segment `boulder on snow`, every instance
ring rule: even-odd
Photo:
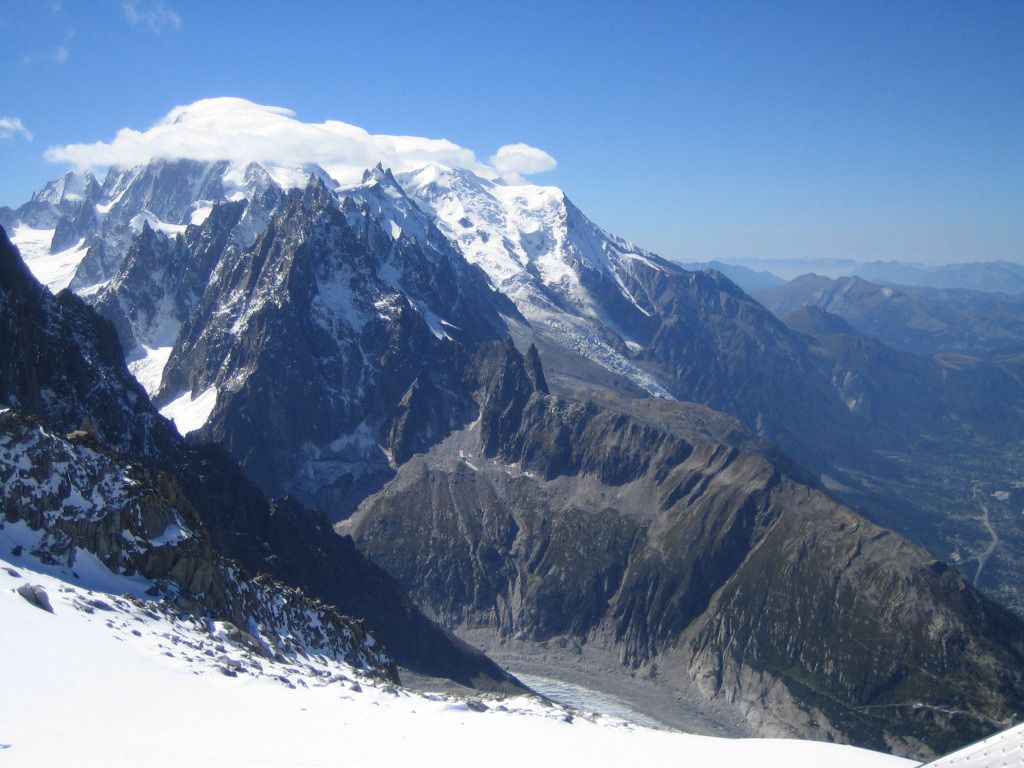
[[[23,597],[28,602],[36,607],[51,613],[54,613],[47,594],[44,588],[38,585],[24,584],[17,588],[17,593]]]

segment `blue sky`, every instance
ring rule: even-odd
[[[448,139],[486,159],[501,145],[522,141],[551,153],[559,167],[531,180],[558,185],[600,225],[673,259],[813,257],[947,261],[1024,258],[1024,2],[533,3],[161,2],[7,0],[0,8],[0,74],[5,82],[0,118],[19,119],[32,137],[0,120],[0,204],[15,205],[64,169],[43,159],[46,148],[77,142],[110,141],[123,126],[144,130],[176,106],[225,95],[291,108],[302,121],[344,120],[372,132]]]

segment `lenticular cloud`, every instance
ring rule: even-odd
[[[521,174],[553,169],[556,162],[547,153],[524,144],[505,145],[496,152],[490,165],[478,161],[474,152],[445,139],[371,134],[356,126],[332,119],[319,124],[299,121],[291,109],[256,104],[240,98],[223,97],[203,100],[175,108],[148,130],[120,129],[112,141],[76,144],[49,148],[44,155],[51,162],[68,164],[80,169],[116,166],[128,167],[147,163],[155,159],[175,159],[251,161],[289,166],[316,163],[342,183],[357,180],[363,170],[379,162],[397,172],[412,170],[433,163],[468,169],[482,176],[518,181]]]
[[[557,162],[551,155],[542,150],[522,143],[501,146],[490,159],[490,163],[499,174],[508,180],[519,180],[521,176],[553,170],[557,167]]]

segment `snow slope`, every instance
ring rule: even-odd
[[[130,372],[143,387],[149,396],[153,397],[159,389],[163,373],[173,348],[172,344],[154,347],[140,345],[129,355],[126,361]]]
[[[1024,722],[962,749],[940,758],[928,764],[928,768],[1017,768],[1024,765]]]
[[[217,387],[210,387],[194,397],[188,390],[159,410],[162,415],[171,420],[181,435],[186,435],[201,428],[208,420],[216,404],[217,398]]]
[[[344,663],[313,656],[284,663],[249,657],[226,642],[217,626],[157,609],[154,603],[97,591],[35,570],[29,555],[11,556],[11,537],[0,531],[5,561],[0,561],[0,754],[3,766],[99,766],[141,764],[149,766],[336,765],[365,766],[559,765],[618,766],[634,764],[639,754],[646,765],[684,765],[690,768],[823,766],[829,768],[911,768],[912,762],[846,746],[783,740],[727,740],[658,731],[607,717],[574,712],[528,697],[474,700],[472,710],[465,701],[438,694],[418,695],[375,681]],[[54,613],[33,606],[15,591],[26,584],[39,585],[46,591]],[[139,594],[138,583],[110,573],[105,580],[91,579],[86,584]]]

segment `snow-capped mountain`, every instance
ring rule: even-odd
[[[500,337],[505,324],[501,313],[516,311],[488,288],[484,274],[470,265],[381,168],[352,189],[333,191],[319,178],[287,195],[251,248],[224,247],[204,282],[205,289],[176,337],[156,400],[169,413],[188,413],[200,436],[224,443],[267,490],[295,492],[340,518],[349,504],[352,488],[378,484],[420,439],[410,430],[399,437],[391,430],[415,384],[419,399],[428,391],[436,417],[424,438],[469,416],[461,410],[457,369],[451,362],[463,345]]]
[[[637,265],[669,266],[653,255],[600,229],[586,218],[558,188],[532,185],[509,185],[484,179],[469,171],[433,165],[397,176],[400,184],[426,210],[432,212],[445,235],[458,242],[467,260],[482,267],[495,287],[513,301],[535,330],[610,370],[623,375],[653,395],[670,396],[657,377],[630,359],[649,340],[655,308],[633,278]]]
[[[179,161],[109,171],[101,186],[82,176],[58,180],[5,219],[38,216],[42,206],[55,230],[83,220],[92,228],[67,251],[52,251],[50,229],[34,229],[18,219],[16,231],[32,269],[52,285],[70,283],[116,325],[133,372],[182,430],[222,440],[276,492],[288,490],[325,506],[338,504],[354,483],[372,487],[409,453],[388,438],[416,375],[405,370],[374,405],[361,400],[377,381],[382,335],[368,351],[361,348],[363,329],[392,325],[398,316],[388,302],[400,296],[435,338],[386,356],[392,373],[398,356],[410,367],[442,371],[415,350],[473,343],[510,332],[523,348],[537,342],[556,388],[644,414],[665,408],[642,403],[644,394],[700,403],[729,414],[803,464],[830,486],[869,498],[884,523],[905,525],[905,516],[887,514],[892,490],[861,478],[894,475],[879,454],[921,456],[917,438],[876,410],[853,407],[845,369],[806,336],[788,327],[719,273],[687,271],[600,229],[557,188],[491,181],[466,170],[433,165],[393,177],[381,167],[367,173],[362,183],[341,187],[316,165],[284,168],[259,163]],[[306,417],[284,448],[260,442],[275,418],[249,409],[239,422],[226,414],[257,362],[252,344],[232,335],[245,327],[253,334],[284,298],[277,292],[296,284],[279,258],[266,268],[262,261],[281,230],[270,223],[311,182],[322,187],[326,208],[336,208],[370,257],[323,261],[314,278],[315,287],[286,300],[293,321],[311,329],[287,337],[321,340],[286,350],[282,358],[304,371],[295,357],[304,345],[330,373],[308,400],[326,399],[329,428]],[[976,443],[978,434],[1000,436],[1022,423],[1004,376],[984,385],[991,408],[958,407],[937,420],[929,406],[935,391],[919,387],[903,405],[944,439]],[[447,405],[429,427],[425,444],[407,434],[406,445],[424,445],[448,429],[453,410]],[[924,507],[919,513],[940,527],[947,513]],[[943,461],[942,443],[933,443],[932,465]],[[415,401],[438,387],[420,382]],[[954,386],[942,402],[961,403]],[[368,409],[369,419],[354,420],[352,413]],[[266,331],[264,341],[284,338]]]
[[[178,160],[158,161],[129,169],[110,169],[101,184],[91,173],[71,173],[48,184],[20,208],[0,211],[0,220],[43,282],[54,291],[69,286],[80,293],[94,293],[113,277],[131,245],[132,237],[146,226],[171,237],[183,233],[189,224],[200,224],[217,203],[245,200],[249,205],[234,237],[247,246],[264,227],[268,213],[277,205],[284,190],[305,185],[311,177],[327,178],[324,172],[314,166],[287,168],[259,164]]]
[[[79,689],[87,691],[107,722],[116,715],[120,725],[137,722],[147,737],[122,749],[150,751],[164,715],[180,718],[179,702],[198,699],[211,705],[189,733],[206,733],[196,760],[237,746],[238,730],[223,727],[234,714],[240,723],[252,723],[251,713],[273,711],[277,726],[289,692],[310,692],[297,706],[318,712],[337,727],[354,717],[361,725],[350,730],[345,743],[375,755],[380,740],[360,741],[372,725],[375,734],[389,728],[462,731],[462,713],[499,718],[485,723],[485,742],[526,733],[555,739],[566,754],[578,755],[609,735],[623,755],[635,739],[653,744],[666,739],[665,758],[683,748],[696,760],[744,764],[752,753],[767,754],[760,743],[710,740],[651,732],[522,697],[465,702],[449,697],[416,697],[389,686],[395,670],[366,626],[336,613],[337,604],[360,606],[409,666],[444,672],[472,684],[491,671],[467,648],[453,647],[371,564],[344,553],[352,542],[311,525],[293,503],[283,502],[264,512],[265,501],[220,466],[213,447],[164,446],[174,463],[139,466],[102,443],[111,415],[85,396],[102,380],[125,388],[129,374],[104,347],[93,353],[66,384],[70,403],[82,403],[84,429],[64,434],[49,427],[75,417],[27,399],[16,368],[4,366],[4,402],[21,408],[0,413],[0,481],[5,499],[0,530],[4,586],[10,586],[3,619],[18,622],[18,632],[5,632],[2,659],[46,659],[32,674],[32,684],[5,668],[6,690],[23,695],[5,723],[14,735],[3,742],[11,757],[33,761],[41,748],[33,724],[21,716],[50,702],[49,719],[61,736],[47,742],[50,757],[81,749],[81,739],[64,736],[91,731],[92,719],[50,687],[73,676]],[[4,238],[0,238],[0,263],[6,294],[0,308],[15,362],[26,359],[25,345],[36,359],[65,355],[58,344],[40,348],[11,321],[20,319],[66,333],[68,345],[96,337],[96,331],[73,334],[58,321],[59,301],[80,308],[82,326],[105,327],[96,315],[69,293],[40,306],[35,319],[26,312],[28,301],[49,295],[26,274]],[[780,760],[830,758],[853,766],[903,764],[892,758],[851,748],[775,741],[769,751]],[[303,592],[265,578],[247,579],[238,564],[222,559],[221,550],[303,588]],[[534,387],[544,384],[535,353],[524,374]],[[52,364],[37,368],[38,385],[52,385]],[[141,417],[152,413],[144,398],[125,413]],[[503,419],[496,411],[486,422],[500,429]],[[330,598],[330,605],[311,599],[308,594]],[[128,670],[125,685],[111,687]]]
[[[342,189],[315,165],[289,169],[253,163],[163,161],[127,170],[111,169],[102,185],[76,181],[94,215],[75,247],[77,262],[61,253],[45,252],[50,231],[17,224],[15,236],[35,270],[50,269],[50,286],[71,285],[112,321],[126,350],[130,370],[185,433],[207,427],[226,442],[272,491],[290,490],[331,507],[354,481],[374,483],[388,473],[393,449],[403,456],[417,440],[405,429],[402,446],[389,444],[392,414],[417,377],[432,379],[417,389],[419,399],[436,387],[454,388],[437,360],[451,353],[449,341],[471,343],[503,334],[503,315],[516,316],[514,305],[488,288],[484,274],[463,259],[458,249],[380,166],[366,173],[361,183]],[[221,425],[260,388],[246,386],[251,374],[267,375],[259,363],[273,359],[267,344],[280,347],[281,365],[318,368],[312,397],[295,394],[308,408],[309,419],[282,418],[294,426],[254,452],[269,423]],[[73,179],[49,185],[32,204],[51,206],[55,229],[69,226],[61,192]],[[450,406],[443,406],[434,429],[448,429]],[[259,411],[272,420],[276,409],[265,404]],[[263,323],[290,329],[267,334]],[[387,351],[393,343],[404,347],[402,355]],[[51,274],[58,259],[64,272]]]
[[[553,385],[560,393],[595,398],[660,425],[669,406],[650,405],[621,385],[623,377],[650,393],[703,404],[739,419],[747,428],[781,449],[857,509],[870,509],[875,519],[927,543],[938,557],[957,550],[957,541],[987,537],[971,521],[954,533],[947,521],[971,501],[976,475],[965,473],[955,454],[985,455],[992,466],[1019,465],[1011,447],[1024,428],[1018,361],[1010,356],[994,362],[971,359],[913,359],[852,344],[839,351],[788,326],[717,271],[688,271],[607,233],[592,222],[558,188],[487,181],[467,171],[432,166],[397,176],[400,183],[460,246],[467,259],[485,269],[493,285],[512,299],[531,326],[527,332],[509,324],[522,349],[524,340],[537,342]],[[936,477],[954,478],[955,490],[929,499],[919,491]],[[1019,608],[1012,576],[996,587]],[[1010,554],[1010,571],[1018,572],[1022,555]],[[1011,483],[1016,470],[1000,473],[996,482]]]
[[[445,233],[458,241],[466,257],[483,268],[495,286],[511,298],[530,323],[532,332],[556,348],[576,353],[633,382],[651,394],[706,404],[740,418],[744,423],[798,457],[819,462],[833,451],[831,436],[838,427],[856,436],[860,433],[825,371],[815,360],[806,343],[719,273],[690,272],[607,232],[589,220],[559,188],[530,185],[508,185],[482,179],[467,171],[432,166],[399,176],[399,181],[424,208],[433,212]],[[862,448],[854,436],[845,447],[851,454]],[[808,420],[805,403],[815,402],[817,412]]]

